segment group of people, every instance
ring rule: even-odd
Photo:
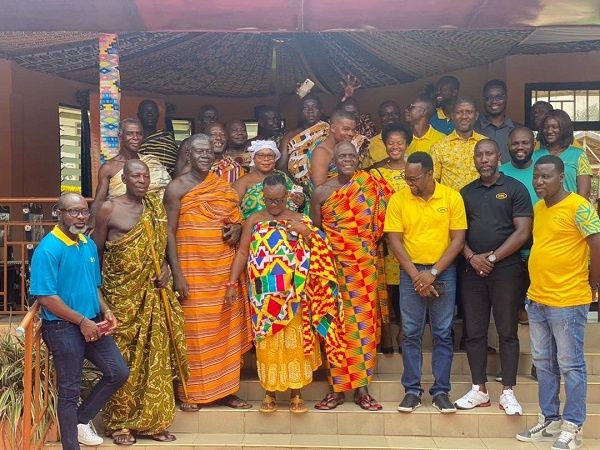
[[[137,119],[124,119],[119,127],[120,153],[100,168],[96,196],[90,207],[77,193],[62,194],[57,205],[58,225],[39,244],[32,259],[31,292],[42,306],[43,335],[57,367],[59,399],[58,410],[63,449],[79,449],[79,442],[96,445],[102,442],[89,422],[102,407],[105,432],[118,445],[131,445],[140,437],[166,442],[176,439],[168,429],[174,418],[176,396],[183,411],[193,412],[210,403],[244,410],[252,406],[237,396],[243,354],[255,345],[259,381],[266,392],[258,410],[266,414],[278,410],[277,392],[290,391],[290,413],[308,412],[300,390],[312,381],[314,371],[325,362],[330,390],[314,408],[330,411],[345,402],[345,393],[353,391],[353,401],[367,412],[383,409],[369,391],[379,348],[383,354],[395,352],[389,323],[392,312],[402,328],[396,338],[405,365],[401,380],[406,393],[397,410],[410,413],[422,404],[423,332],[428,320],[433,337],[431,398],[433,406],[443,413],[491,405],[486,386],[487,336],[492,310],[499,337],[502,391],[498,405],[509,415],[524,414],[514,392],[519,358],[518,317],[528,314],[533,360],[539,382],[540,423],[516,437],[524,441],[552,440],[556,449],[579,449],[585,413],[586,372],[582,349],[587,310],[600,281],[600,220],[589,201],[591,168],[584,151],[575,145],[571,120],[566,113],[540,101],[532,109],[536,132],[506,118],[507,87],[501,80],[490,80],[483,88],[485,114],[479,115],[475,99],[459,95],[460,84],[454,76],[439,79],[435,98],[419,95],[403,111],[390,99],[379,106],[380,134],[352,95],[359,84],[349,76],[338,108],[327,118],[318,97],[310,94],[301,99],[296,130],[284,132],[278,111],[270,107],[258,108],[259,136],[249,141],[243,120],[220,125],[215,106],[201,108],[200,131],[176,146],[170,133],[156,129],[159,108],[150,99],[140,103]],[[452,325],[457,302],[463,314],[463,337],[473,381],[473,388],[454,403],[449,396],[454,344]],[[91,360],[105,375],[78,407],[83,358]],[[567,395],[562,416],[558,397],[562,373]]]

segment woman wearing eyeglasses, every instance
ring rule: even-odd
[[[287,207],[296,210],[302,208],[305,203],[305,198],[300,189],[295,188],[291,179],[281,172],[275,170],[275,164],[281,155],[274,141],[269,141],[255,140],[251,145],[248,150],[251,155],[250,172],[237,180],[232,184],[233,189],[238,193],[240,200],[240,204],[244,218],[248,218],[252,214],[261,211],[265,209],[265,204],[263,196],[263,182],[267,176],[275,173],[279,173],[285,177],[287,189],[290,193],[287,200]]]
[[[382,130],[382,139],[385,145],[388,158],[376,163],[370,171],[371,175],[381,183],[385,183],[392,192],[396,192],[407,185],[404,177],[405,161],[405,153],[413,138],[411,129],[401,123],[391,123]],[[400,269],[399,262],[389,248],[386,237],[383,244],[385,279],[387,287],[388,299],[394,310],[396,322],[400,327],[396,340],[399,347],[399,353],[401,349],[402,333],[398,288],[400,280]],[[381,353],[391,354],[394,352],[389,321],[382,317]]]
[[[269,413],[277,410],[276,391],[282,392],[290,389],[290,413],[304,413],[308,410],[301,396],[300,389],[312,382],[312,373],[322,364],[317,332],[323,337],[329,360],[338,364],[345,355],[345,345],[337,280],[332,251],[324,234],[313,225],[307,216],[293,211],[285,206],[288,199],[287,178],[281,171],[265,176],[260,184],[265,207],[260,211],[249,216],[244,225],[238,251],[232,267],[226,297],[229,302],[235,301],[235,289],[244,270],[248,271],[250,282],[250,305],[257,360],[257,369],[260,382],[266,393],[258,411]],[[262,147],[255,155],[256,167],[261,163],[256,157],[266,150]]]

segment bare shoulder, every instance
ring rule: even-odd
[[[111,159],[101,166],[98,173],[100,177],[106,177],[110,178],[117,174],[124,166],[124,161],[117,157]]]
[[[170,201],[179,200],[191,189],[195,186],[188,180],[187,173],[176,178],[169,183],[166,188],[164,198],[166,202]]]

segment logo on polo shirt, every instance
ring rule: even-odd
[[[90,262],[93,263],[96,261],[94,257],[90,257]]]
[[[498,193],[497,195],[496,193],[496,198],[502,200],[507,198],[509,196],[505,193]]]
[[[445,207],[439,207],[437,210],[437,212],[441,213],[445,213],[449,210]]]

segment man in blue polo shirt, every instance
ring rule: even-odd
[[[117,321],[105,302],[99,287],[101,283],[97,248],[93,241],[84,236],[90,212],[86,200],[78,194],[68,193],[62,195],[58,202],[58,225],[43,238],[33,255],[31,269],[31,295],[35,296],[42,307],[42,337],[53,356],[58,385],[58,405],[57,409],[63,450],[80,450],[79,442],[86,445],[100,445],[103,441],[94,431],[90,421],[110,398],[128,378],[129,370],[110,334],[117,326]],[[84,358],[90,360],[104,374],[89,395],[78,407]],[[102,319],[108,322],[108,329],[104,332],[96,325]]]

